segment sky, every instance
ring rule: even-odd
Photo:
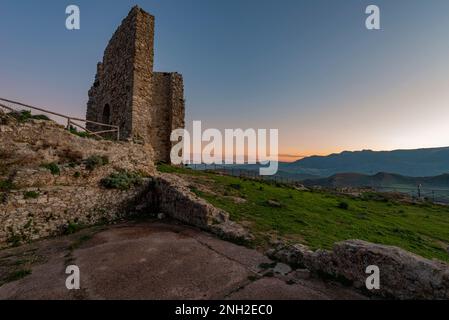
[[[346,150],[386,150],[449,146],[449,1],[443,0],[149,0],[137,1],[75,0],[0,0],[0,96],[21,101],[77,117],[85,117],[88,90],[94,79],[96,67],[111,36],[133,5],[137,4],[156,17],[155,54],[155,71],[178,71],[184,75],[186,103],[186,119],[188,129],[194,120],[201,120],[204,128],[279,129],[279,148],[284,160],[315,154],[323,155]],[[365,8],[372,3],[380,7],[381,13],[381,30],[370,31],[365,28]],[[70,31],[65,28],[65,8],[71,4],[79,5],[81,12],[81,30]]]

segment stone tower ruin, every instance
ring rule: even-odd
[[[153,72],[154,44],[154,17],[136,6],[122,22],[110,41],[104,53],[103,61],[97,64],[97,72],[94,83],[89,92],[86,120],[119,126],[121,140],[132,140],[150,144],[154,150],[156,161],[170,162],[170,153],[172,145],[170,138],[172,130],[185,127],[185,106],[183,82],[182,75],[175,73]],[[93,124],[88,124],[87,129],[93,131],[100,131],[109,129]]]

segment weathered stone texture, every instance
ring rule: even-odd
[[[166,162],[170,162],[170,153],[172,144],[170,140],[170,136],[172,131],[179,128],[184,128],[185,125],[184,120],[185,116],[183,86],[183,80],[181,75],[176,73],[153,73],[153,107],[151,113],[152,123],[154,124],[150,129],[150,140],[154,150],[156,158]]]
[[[137,11],[133,10],[127,18],[123,20],[121,25],[114,34],[107,47],[104,53],[103,61],[97,65],[97,72],[94,84],[89,92],[89,98],[87,112],[87,120],[108,124],[119,125],[121,133],[121,138],[128,138],[132,133],[132,117],[134,77],[134,65],[136,46],[135,36],[136,32],[137,18]],[[98,131],[110,129],[87,123],[87,129],[94,131]]]
[[[151,116],[151,111],[154,106],[152,103],[152,80],[154,53],[154,17],[141,10],[137,9],[133,11],[136,12],[135,37],[135,47],[133,67],[132,109],[132,117],[133,137],[148,143],[150,142],[150,134],[149,130],[154,122]]]
[[[100,180],[114,172],[122,170],[141,173],[147,177],[155,172],[151,147],[132,143],[104,141],[78,137],[52,121],[31,120],[22,124],[0,113],[0,121],[4,130],[0,130],[0,181],[4,184],[9,183],[10,187],[3,187],[0,191],[0,247],[19,241],[33,240],[60,233],[70,222],[89,225],[101,221],[111,221],[135,210],[135,203],[148,192],[148,183],[126,191],[110,190],[101,187]],[[108,159],[109,164],[90,169],[86,166],[92,157],[104,157]],[[60,174],[53,174],[41,165],[49,164],[57,165]],[[33,196],[26,196],[31,192]]]
[[[270,250],[268,255],[273,258],[287,263],[294,266],[303,266],[314,272],[340,279],[344,279],[358,289],[367,290],[365,282],[369,275],[366,271],[367,267],[373,265],[380,268],[380,289],[369,290],[370,294],[386,298],[407,299],[449,299],[449,265],[436,260],[429,260],[408,252],[397,247],[381,245],[358,240],[350,240],[334,244],[333,251],[321,250],[313,251],[302,245],[281,245],[277,250]]]
[[[182,76],[177,73],[161,73],[153,72],[154,46],[154,17],[137,7],[134,7],[113,36],[106,49],[102,63],[98,65],[96,78],[94,84],[89,92],[89,98],[87,114],[87,120],[120,126],[120,138],[124,140],[137,140],[151,145],[155,151],[155,161],[170,162],[170,152],[172,145],[169,138],[173,129],[184,128],[185,107]],[[89,124],[88,129],[96,131],[100,129],[97,125]]]
[[[14,241],[24,242],[61,234],[70,223],[82,225],[92,225],[99,222],[113,221],[119,218],[130,215],[137,200],[148,192],[148,182],[138,187],[125,191],[104,189],[96,186],[55,186],[39,188],[29,188],[11,192],[6,202],[0,205],[0,247],[4,247]],[[27,199],[23,196],[25,191],[33,191],[38,192],[38,197],[34,199]]]
[[[230,221],[228,213],[213,206],[197,196],[190,190],[188,182],[178,176],[169,174],[162,174],[155,178],[154,192],[149,195],[153,198],[149,199],[148,205],[156,210],[162,212],[172,218],[214,233],[225,239],[244,242],[253,240],[253,236],[245,229],[237,223]]]
[[[87,183],[96,183],[100,178],[117,169],[142,172],[149,175],[155,172],[153,160],[153,151],[149,145],[145,146],[133,143],[103,141],[78,137],[54,122],[48,121],[33,120],[25,123],[18,123],[12,120],[4,126],[6,132],[0,132],[0,152],[2,156],[0,160],[0,178],[10,178],[18,187],[27,187],[54,184],[76,184],[83,185]],[[73,174],[78,171],[85,171],[85,160],[92,156],[107,156],[111,165],[99,168],[85,177],[74,178]],[[59,163],[62,175],[56,176],[52,175],[48,170],[41,168],[42,163]],[[0,119],[7,121],[7,119],[0,112]],[[77,164],[76,168],[70,165]]]

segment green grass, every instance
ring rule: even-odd
[[[449,207],[430,204],[405,204],[380,196],[376,197],[371,194],[366,197],[357,198],[318,191],[298,191],[287,186],[250,180],[181,168],[175,168],[160,164],[159,171],[175,173],[184,176],[189,176],[189,181],[195,182],[194,192],[212,204],[230,213],[231,219],[238,222],[245,222],[257,238],[257,244],[264,245],[271,235],[278,236],[290,241],[303,243],[314,249],[322,248],[330,249],[335,242],[352,239],[366,240],[375,243],[397,246],[427,258],[435,258],[449,262],[447,250],[449,243]],[[279,203],[279,207],[266,205],[269,200]],[[246,200],[243,202],[235,202],[235,196]]]

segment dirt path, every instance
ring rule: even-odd
[[[87,229],[74,235],[47,240],[17,248],[0,251],[0,283],[4,283],[0,288],[0,299],[187,299],[365,299],[361,295],[339,285],[310,277],[306,271],[291,271],[287,266],[275,264],[259,252],[220,240],[207,233],[175,223],[151,222],[137,222],[105,227]],[[69,291],[65,285],[66,278],[65,269],[68,265],[78,265],[81,273],[81,289]]]

